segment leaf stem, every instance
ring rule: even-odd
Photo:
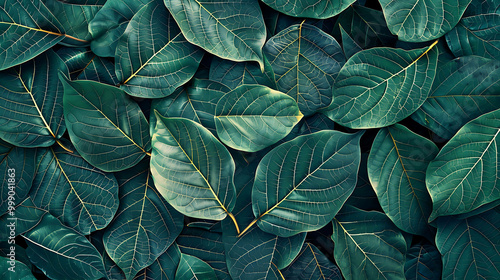
[[[258,220],[259,219],[254,219],[241,233],[240,232],[238,236],[237,236],[238,238],[245,234]]]
[[[238,234],[240,234],[240,230],[237,222],[235,216],[231,213],[228,212],[227,215],[230,217],[234,224],[236,228]]]
[[[56,139],[56,143],[62,148],[66,151],[70,153],[73,153],[73,151],[63,145],[62,142]]]

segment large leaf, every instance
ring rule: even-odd
[[[274,9],[279,11],[285,14],[296,17],[302,17],[322,19],[329,18],[334,16],[340,13],[350,5],[357,0],[348,0],[344,1],[328,0],[324,1],[310,0],[294,0],[290,1],[286,0],[263,0],[264,3],[268,5]]]
[[[249,60],[259,62],[262,70],[264,66],[262,50],[266,37],[266,31],[264,22],[260,8],[257,0],[184,0],[164,0],[165,4],[178,24],[185,38],[192,43],[219,57],[235,61],[245,61]]]
[[[24,237],[28,245],[27,253],[32,263],[38,267],[42,268],[45,274],[52,279],[56,280],[77,279],[87,280],[98,279],[105,276],[103,263],[100,255],[96,248],[81,234],[64,226],[55,218],[51,214],[46,214],[35,228],[24,234]]]
[[[195,280],[199,279],[214,280],[218,279],[214,271],[207,263],[196,257],[187,254],[181,253],[181,257],[175,276],[175,280]]]
[[[375,48],[362,51],[352,56],[342,68],[335,82],[334,89],[334,100],[325,113],[334,121],[350,128],[374,128],[388,126],[398,122],[410,115],[421,106],[428,96],[436,72],[438,52],[435,47],[436,41],[430,47],[408,51],[401,49],[385,48]]]
[[[359,141],[362,133],[350,134],[329,130],[322,131],[298,137],[275,148],[260,161],[255,177],[252,193],[253,212],[258,226],[263,230],[270,233],[285,237],[291,236],[298,233],[316,230],[326,225],[335,216],[354,189],[356,183],[360,160],[360,154]]]
[[[191,217],[215,220],[222,220],[230,213],[234,206],[236,194],[233,178],[235,167],[233,159],[225,147],[204,127],[190,120],[181,118],[165,118],[156,113],[157,123],[153,131],[153,146],[151,162],[151,170],[157,189],[170,204],[180,212]]]
[[[242,85],[223,96],[217,104],[214,118],[218,136],[223,143],[232,148],[239,150],[250,152],[254,152],[262,149],[275,143],[289,134],[293,127],[300,121],[303,116],[299,110],[297,103],[290,96],[261,85]]]
[[[339,268],[326,257],[317,247],[310,243],[305,243],[301,251],[295,260],[283,272],[284,279],[291,280],[315,279],[328,280],[339,280],[343,279],[340,272]]]
[[[299,105],[300,111],[306,116],[310,115],[320,109],[329,105],[332,99],[332,87],[336,76],[342,66],[345,62],[345,57],[340,46],[335,39],[318,28],[304,23],[291,26],[277,34],[268,41],[264,48],[265,53],[274,71],[278,90],[291,96]]]
[[[466,213],[496,200],[500,199],[499,169],[500,159],[499,141],[500,137],[500,108],[498,110],[482,115],[463,126],[457,133],[441,150],[435,159],[429,164],[426,175],[426,184],[433,202],[433,210],[429,220],[433,221],[436,217]]]
[[[187,42],[162,2],[158,0],[149,3],[136,13],[129,23],[123,35],[118,42],[115,55],[116,65],[116,72],[121,88],[131,95],[140,97],[151,98],[164,97],[173,93],[176,88],[185,83],[194,75],[203,56],[203,51],[197,47]]]
[[[496,109],[500,107],[500,61],[488,59],[476,56],[468,56],[455,59],[441,66],[438,71],[429,96],[422,106],[411,116],[414,120],[430,129],[439,136],[445,139],[449,139],[467,122],[483,114]]]
[[[147,154],[151,147],[148,122],[138,105],[121,90],[115,87],[91,81],[68,81],[65,77],[61,77],[64,81],[64,114],[69,134],[73,143],[84,159],[93,165],[105,171],[120,171],[135,165]]]
[[[333,220],[333,233],[332,238],[335,243],[334,256],[346,280],[354,279],[358,280],[365,279],[405,279],[404,270],[405,255],[407,246],[404,237],[398,228],[383,214],[379,212],[371,211],[367,212],[353,207],[345,207]]]
[[[41,0],[2,0],[0,3],[0,71],[27,61],[42,53],[56,44],[64,38],[59,26],[55,25],[56,20],[54,16]]]
[[[484,213],[462,220],[457,219],[453,217],[442,217],[437,220],[437,224],[438,228],[436,238],[436,244],[441,254],[443,263],[442,279],[496,279],[500,273],[500,222],[500,214],[499,207]]]
[[[70,154],[58,146],[39,151],[38,164],[36,174],[30,194],[36,206],[48,211],[66,225],[86,235],[93,231],[105,228],[111,221],[118,207],[118,184],[113,174],[107,174],[89,164],[74,151]],[[72,148],[68,143],[64,145]]]
[[[407,280],[440,280],[442,272],[442,264],[441,257],[440,253],[435,246],[429,243],[419,243],[410,247],[408,251],[406,256],[405,269],[405,275]]]
[[[244,84],[258,84],[270,87],[271,88],[276,89],[276,84],[272,67],[266,57],[264,55],[264,71],[261,70],[256,62],[236,62],[215,57],[212,60],[210,67],[209,78],[211,80],[220,82],[232,89]]]
[[[181,253],[176,243],[173,243],[167,250],[167,251],[158,257],[151,265],[144,269],[139,272],[133,280],[173,280],[181,257]]]
[[[368,173],[371,184],[376,193],[381,206],[384,211],[397,227],[405,231],[414,234],[425,236],[432,240],[433,234],[427,222],[432,210],[432,201],[425,184],[425,176],[427,167],[430,161],[434,159],[440,149],[431,141],[414,133],[402,125],[396,124],[379,130],[374,142],[368,160]]]
[[[380,2],[385,18],[392,33],[398,36],[399,40],[411,42],[423,42],[439,38],[453,28],[458,22],[471,0],[416,0],[404,1],[380,0]]]
[[[123,271],[127,279],[131,279],[141,270],[152,264],[175,240],[183,228],[184,217],[169,205],[158,192],[153,183],[149,168],[149,161],[144,160],[135,167],[115,174],[120,184],[119,189],[120,206],[111,224],[105,230],[103,241],[107,253]]]
[[[0,138],[14,145],[24,147],[48,147],[55,143],[64,133],[66,129],[64,121],[62,104],[63,98],[63,85],[57,79],[58,72],[69,73],[64,63],[54,51],[50,50],[21,66],[0,72],[0,118]]]

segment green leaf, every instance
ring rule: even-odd
[[[31,270],[33,267],[32,263],[31,263],[27,254],[25,248],[17,244],[11,244],[10,245],[8,241],[4,241],[0,242],[0,256],[5,257],[10,259],[11,257],[15,258],[16,261],[18,261],[26,266]]]
[[[420,124],[427,127],[442,138],[449,139],[467,122],[483,114],[499,108],[500,100],[500,61],[488,59],[476,56],[468,56],[454,59],[440,67],[433,84],[431,92],[428,98],[424,103],[411,117]]]
[[[185,215],[190,217],[214,220],[222,220],[229,214],[234,207],[236,192],[233,181],[235,167],[233,159],[225,147],[204,127],[188,119],[176,118],[164,118],[157,113],[157,124],[153,131],[153,147],[151,161],[151,170],[157,189],[168,202],[176,209]]]
[[[329,280],[339,280],[343,279],[339,268],[326,257],[317,247],[310,243],[305,243],[296,259],[282,272],[285,279],[290,280],[316,279]]]
[[[100,255],[96,248],[81,234],[73,230],[62,225],[56,218],[47,213],[36,227],[24,234],[24,238],[28,244],[27,253],[32,263],[43,270],[48,277],[55,280],[78,279],[87,280],[98,279],[105,276],[103,263]]]
[[[196,257],[182,253],[180,260],[179,265],[176,272],[175,277],[176,280],[193,280],[200,279],[213,280],[217,280],[217,277],[214,271],[208,264]]]
[[[299,233],[316,230],[326,225],[335,216],[354,189],[356,182],[360,159],[359,140],[363,133],[349,134],[336,131],[325,130],[320,132],[298,137],[275,148],[260,161],[255,177],[252,193],[253,212],[258,226],[263,230],[270,233],[285,237],[291,236]]]
[[[442,279],[494,279],[500,275],[500,245],[498,241],[500,238],[500,216],[499,207],[484,213],[462,220],[457,219],[453,217],[445,217],[437,219],[437,224],[438,228],[436,238],[436,244],[441,254],[443,263]]]
[[[431,141],[414,133],[402,125],[396,124],[379,130],[373,143],[368,160],[368,173],[371,184],[376,193],[381,206],[384,211],[394,224],[404,231],[433,239],[433,233],[427,222],[432,210],[432,201],[425,184],[425,176],[427,167],[430,161],[434,159],[440,149]]]
[[[185,38],[191,43],[200,47],[213,54],[222,58],[237,61],[258,61],[262,70],[264,67],[262,50],[266,37],[266,31],[264,22],[260,8],[257,0],[222,0],[218,1],[208,0],[204,1],[198,0],[164,0],[165,4],[178,24]]]
[[[112,280],[121,280],[125,279],[125,274],[118,266],[109,256],[104,247],[103,238],[104,230],[96,231],[90,234],[89,239],[93,246],[95,246],[98,251],[102,257],[103,262],[107,279]]]
[[[287,95],[264,86],[258,85],[242,85],[223,96],[217,104],[214,118],[218,136],[223,143],[234,149],[250,152],[258,151],[275,143],[289,134],[292,129],[300,120],[303,116],[299,110],[297,103]]]
[[[56,44],[64,38],[59,27],[55,25],[56,19],[54,16],[41,0],[2,0],[0,3],[0,71],[25,62],[39,55]]]
[[[141,270],[152,264],[175,240],[183,228],[184,217],[169,205],[158,192],[153,183],[149,168],[149,161],[143,160],[133,168],[117,173],[116,176],[119,182],[119,190],[120,206],[112,222],[104,231],[103,242],[107,253],[123,271],[127,279],[132,279]]]
[[[120,37],[126,29],[127,25],[132,18],[143,6],[152,1],[153,0],[107,0],[103,6],[91,21],[90,21],[88,29],[93,39],[91,42],[91,49],[96,54],[103,57],[114,57],[117,44]]]
[[[63,47],[57,51],[57,53],[65,63],[69,70],[71,80],[91,80],[112,85],[119,84],[114,70],[114,64],[108,59],[99,57],[87,48],[77,48]]]
[[[156,99],[152,101],[152,110],[157,110],[159,114],[168,117],[176,117],[189,119],[202,125],[215,135],[216,127],[214,117],[217,103],[230,90],[226,85],[214,81],[198,79],[193,79],[191,83],[183,87],[178,88],[172,95],[161,99]],[[157,122],[155,114],[150,114],[150,130],[153,130]]]
[[[455,28],[446,34],[446,40],[450,49],[456,57],[471,55],[476,55],[493,59],[497,59],[500,52],[500,14],[495,14],[481,14],[462,18],[462,19]]]
[[[256,62],[235,62],[215,57],[211,60],[209,76],[210,80],[216,81],[224,84],[232,89],[234,89],[241,85],[258,84],[266,86],[276,90],[276,84],[272,67],[266,57],[264,55],[264,71],[261,70]]]
[[[91,81],[69,81],[64,77],[60,77],[64,83],[64,113],[68,132],[74,145],[85,160],[97,167],[108,172],[124,170],[135,165],[147,154],[151,147],[148,123],[138,104],[128,97],[124,91],[115,87]]]
[[[173,243],[167,250],[166,252],[161,255],[148,267],[140,271],[133,280],[153,280],[164,279],[168,280],[171,279],[173,280],[181,257],[181,253],[176,243]]]
[[[367,153],[362,153],[361,156],[360,167],[358,173],[358,177],[357,181],[356,186],[353,192],[349,197],[345,204],[358,208],[362,210],[369,211],[374,210],[382,212],[382,210],[377,197],[371,185],[368,175],[367,165],[369,154]]]
[[[472,16],[474,15],[481,14],[496,13],[500,13],[500,4],[499,6],[496,0],[472,0],[471,2],[464,13],[464,17]]]
[[[429,222],[440,216],[455,215],[469,212],[487,203],[500,199],[500,191],[498,167],[500,160],[500,155],[498,142],[500,138],[500,109],[480,116],[464,125],[450,141],[444,146],[436,157],[428,166],[426,176],[426,184],[433,202],[433,210]]]
[[[0,227],[8,230],[0,231],[0,241],[8,241],[12,235],[17,236],[22,234],[30,230],[38,224],[44,215],[46,215],[48,212],[39,208],[35,206],[31,198],[29,197],[23,201],[15,207],[13,214],[7,213],[0,217]],[[15,222],[15,228],[12,227],[12,222]]]
[[[274,71],[278,90],[291,96],[299,105],[300,111],[306,116],[312,115],[316,111],[329,105],[332,99],[332,87],[336,76],[345,62],[345,57],[340,46],[335,39],[318,28],[304,23],[299,25],[293,25],[282,31],[270,39],[264,47],[264,51]]]
[[[332,238],[335,243],[334,256],[340,268],[343,275],[347,280],[356,279],[405,279],[404,270],[405,255],[407,246],[403,235],[397,227],[391,222],[389,218],[380,212],[372,211],[367,212],[353,207],[346,207],[333,220],[333,233]]]
[[[120,88],[124,90],[129,94],[137,97],[152,98],[164,97],[173,93],[175,89],[185,83],[193,77],[203,56],[202,50],[186,41],[170,14],[161,1],[152,1],[139,10],[130,21],[123,35],[118,42],[115,57],[116,74],[120,83]]]
[[[343,29],[341,25],[339,26],[340,30],[342,39],[342,47],[347,59],[351,57],[356,53],[362,50],[362,49],[347,32]]]
[[[342,68],[335,81],[334,90],[334,100],[325,113],[333,120],[341,125],[356,129],[384,127],[398,122],[409,116],[423,104],[429,94],[436,71],[438,53],[435,47],[436,41],[430,47],[408,51],[401,49],[385,48],[375,48],[361,51],[352,56]]]
[[[290,1],[284,0],[263,0],[263,2],[271,7],[276,10],[290,16],[299,17],[313,18],[320,19],[324,19],[332,17],[340,13],[357,0],[336,1],[334,0],[319,1],[315,0],[294,0]]]
[[[64,133],[66,129],[64,121],[62,104],[63,96],[63,86],[57,77],[59,71],[67,75],[68,71],[64,63],[54,51],[50,50],[23,65],[0,72],[0,94],[1,98],[0,109],[0,138],[14,145],[22,147],[47,147],[53,145]]]
[[[441,255],[435,246],[429,243],[419,243],[410,247],[408,251],[406,256],[405,269],[405,275],[407,280],[441,280],[442,266]]]
[[[380,0],[383,12],[389,28],[393,34],[397,35],[399,40],[411,42],[422,42],[437,39],[452,29],[459,21],[461,17],[471,0],[418,0],[402,1]]]
[[[33,182],[33,186],[30,192],[30,196],[36,206],[49,212],[66,225],[85,235],[93,231],[104,228],[110,223],[118,208],[118,184],[113,174],[107,174],[89,164],[74,151],[69,153],[57,146],[39,151],[37,171]],[[70,144],[64,144],[74,150]]]
[[[6,257],[0,257],[0,277],[5,280],[36,280],[36,279],[31,272],[31,269],[25,264],[15,259],[13,260]]]

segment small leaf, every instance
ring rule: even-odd
[[[362,50],[362,49],[349,35],[342,27],[343,26],[339,26],[342,38],[342,47],[347,59],[351,57],[356,53]]]
[[[286,0],[263,0],[263,2],[271,7],[276,10],[287,15],[298,17],[303,17],[320,19],[324,19],[332,17],[340,13],[350,5],[357,0],[338,1],[330,0],[321,1],[313,0],[294,0],[290,1]]]
[[[282,272],[285,279],[290,280],[316,279],[327,280],[339,280],[343,279],[339,268],[326,257],[317,247],[310,243],[305,243],[296,259]]]
[[[176,280],[183,280],[187,279],[192,280],[200,279],[213,280],[217,280],[217,277],[214,271],[208,264],[196,257],[182,253],[180,260],[179,265],[176,272],[175,277]]]

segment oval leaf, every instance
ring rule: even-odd
[[[340,13],[350,5],[357,0],[338,1],[334,0],[316,1],[318,0],[291,0],[293,1],[285,0],[263,0],[263,2],[279,12],[292,16],[297,17],[303,17],[320,19],[324,19],[332,17]]]
[[[407,280],[440,280],[441,278],[442,266],[441,255],[437,248],[433,245],[429,243],[420,243],[412,246],[408,251],[406,256],[405,269],[405,275]]]
[[[175,279],[182,280],[195,280],[200,279],[213,280],[217,280],[217,277],[214,271],[208,264],[196,257],[182,253],[178,267],[175,275]]]
[[[291,280],[314,279],[329,280],[339,280],[343,279],[339,268],[322,253],[317,247],[310,243],[305,243],[297,258],[283,272],[284,279]]]
[[[276,89],[276,84],[272,67],[266,57],[264,57],[264,70],[263,72],[255,62],[236,62],[214,57],[210,65],[209,79],[215,81],[222,83],[232,89],[234,89],[243,84],[258,84],[270,87],[271,88]]]

